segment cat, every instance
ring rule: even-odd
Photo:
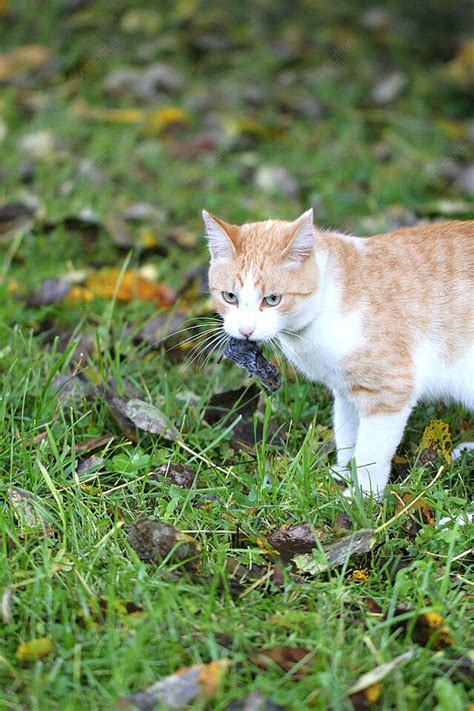
[[[334,431],[337,453],[335,473],[348,482],[347,495],[351,496],[357,483],[351,480],[352,462],[354,458],[360,492],[380,498],[388,482],[392,459],[414,406],[421,400],[453,400],[474,411],[474,221],[448,221],[403,228],[381,235],[361,238],[315,228],[311,208],[293,222],[274,220],[235,225],[202,211],[210,253],[209,284],[215,308],[222,317],[225,333],[236,338],[246,338],[264,343],[276,338],[292,366],[312,381],[324,383],[334,394]]]

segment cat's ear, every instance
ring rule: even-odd
[[[213,259],[223,259],[232,258],[236,253],[236,239],[238,230],[237,226],[229,224],[205,211],[207,210],[202,210],[202,215],[205,227],[210,252]]]
[[[284,256],[289,258],[290,262],[296,263],[300,263],[304,261],[313,253],[315,245],[313,223],[313,209],[310,208],[291,224],[289,231],[289,242],[283,253]]]

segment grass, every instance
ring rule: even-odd
[[[276,215],[294,218],[312,203],[318,223],[366,233],[386,228],[407,211],[437,217],[441,200],[467,201],[455,183],[446,179],[438,165],[467,156],[466,92],[448,83],[437,55],[441,8],[422,18],[435,48],[421,47],[393,29],[370,33],[349,3],[325,4],[290,18],[285,3],[275,3],[273,13],[264,3],[247,23],[239,8],[203,8],[192,14],[194,4],[162,5],[158,31],[125,32],[122,16],[139,5],[120,1],[112,9],[96,2],[81,12],[64,13],[59,2],[38,13],[29,2],[19,3],[20,22],[6,24],[4,50],[33,41],[47,44],[61,60],[60,75],[51,82],[38,80],[29,89],[5,86],[0,103],[0,116],[9,129],[2,150],[0,197],[7,202],[33,192],[42,203],[51,229],[40,223],[0,246],[0,493],[6,504],[0,507],[0,590],[12,589],[12,621],[3,623],[0,645],[0,709],[103,709],[181,667],[227,657],[233,664],[209,706],[218,710],[255,689],[288,709],[351,709],[346,692],[362,673],[412,648],[415,656],[385,679],[377,708],[451,711],[474,703],[467,677],[455,673],[456,661],[472,649],[472,569],[467,552],[472,544],[472,526],[439,526],[440,517],[465,513],[472,496],[469,458],[448,467],[430,488],[435,469],[418,465],[416,451],[425,425],[436,415],[449,422],[456,443],[473,433],[466,412],[423,405],[413,415],[401,449],[409,459],[411,477],[394,481],[382,505],[367,501],[348,502],[330,486],[329,461],[319,451],[331,425],[331,401],[321,387],[287,377],[276,396],[262,395],[257,419],[264,422],[263,436],[252,451],[230,449],[231,415],[211,428],[202,418],[211,394],[243,384],[243,371],[214,359],[189,366],[163,349],[151,350],[132,335],[157,312],[152,302],[66,301],[52,306],[28,307],[23,296],[46,278],[91,267],[153,265],[158,279],[180,290],[191,269],[205,265],[207,258],[199,217],[202,206],[236,222]],[[266,550],[264,537],[283,525],[306,521],[331,540],[339,513],[348,512],[356,527],[381,527],[373,552],[301,584],[283,567],[284,587],[278,590],[266,579],[239,595],[231,587],[224,560],[231,555],[245,565],[275,563],[276,557]],[[135,105],[129,97],[105,98],[102,80],[113,68],[164,59],[184,71],[186,89],[169,101],[190,110],[194,123],[188,134],[143,136],[139,126],[100,123],[80,116],[71,109],[78,98],[94,107]],[[133,443],[121,431],[98,390],[85,400],[68,402],[54,384],[54,377],[77,368],[95,385],[114,379],[120,392],[133,385],[176,424],[185,447],[150,436]],[[191,534],[201,546],[201,582],[184,572],[170,577],[171,561],[158,565],[141,562],[125,540],[128,526],[144,516],[159,519]],[[112,243],[103,225],[108,214],[144,199],[160,207],[164,217],[151,225],[167,248],[166,256],[136,248],[128,255]],[[69,156],[37,162],[32,184],[20,180],[21,138],[45,127],[63,141]],[[259,671],[249,659],[260,648],[282,645],[309,648],[315,665],[297,681],[277,667]],[[219,122],[236,125],[237,135],[210,155],[192,160],[175,155],[176,146]],[[407,88],[389,107],[375,108],[366,97],[379,72],[382,56],[407,74]],[[21,527],[7,496],[12,484],[34,494],[44,508],[51,535]],[[424,611],[439,611],[449,629],[453,644],[441,651],[412,642],[411,627]],[[116,439],[103,450],[104,470],[80,487],[73,474],[82,456],[76,446],[87,438],[111,433]],[[436,515],[436,526],[424,525],[415,537],[406,535],[407,516],[393,518],[398,495],[423,493]],[[297,198],[256,188],[251,167],[269,163],[293,172],[301,189]],[[148,479],[152,469],[171,460],[194,466],[198,478],[190,490]],[[15,655],[19,643],[43,636],[53,640],[54,652],[41,659],[21,662]],[[69,230],[61,221],[86,207],[94,209],[100,226],[93,237]],[[324,118],[316,123],[295,108],[300,92],[319,98]],[[174,307],[195,315],[207,314],[208,303],[197,287]],[[167,233],[178,224],[197,236],[190,252],[166,241]],[[95,342],[88,359],[78,365],[74,338],[88,332]],[[87,156],[106,177],[97,185],[93,171],[78,179],[77,166],[79,158]],[[198,33],[228,38],[219,50],[207,51],[194,41]],[[283,37],[297,57],[284,60],[267,42]],[[237,126],[242,115],[258,122],[250,137]],[[25,99],[46,99],[43,110],[25,111]],[[383,615],[369,614],[365,603],[370,597],[382,607]],[[369,570],[365,582],[352,582],[355,567]],[[393,623],[406,603],[407,630]],[[269,422],[285,433],[283,446],[272,437]],[[246,97],[250,86],[264,93],[253,105]],[[388,161],[375,158],[381,142],[390,153]],[[140,616],[126,614],[127,602],[141,607]],[[113,52],[107,49],[111,35],[119,40]],[[98,607],[103,599],[109,604],[105,616]],[[218,98],[202,99],[204,89]]]

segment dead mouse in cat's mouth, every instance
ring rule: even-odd
[[[234,361],[240,367],[244,368],[251,376],[256,375],[267,389],[273,392],[280,386],[280,376],[274,365],[267,360],[261,351],[257,342],[243,339],[231,338],[228,343],[224,352],[224,356]]]

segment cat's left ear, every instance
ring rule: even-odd
[[[222,259],[231,258],[235,255],[238,230],[238,226],[229,224],[202,209],[202,215],[205,227],[209,248],[212,258],[217,260]]]
[[[288,257],[292,262],[299,263],[303,262],[313,253],[315,245],[313,222],[313,209],[310,208],[291,224],[289,232],[289,242],[283,253],[283,255]]]

